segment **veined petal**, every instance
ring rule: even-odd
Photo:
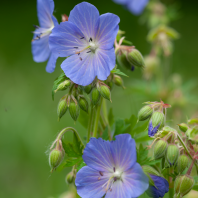
[[[49,73],[52,73],[55,69],[56,65],[56,61],[58,57],[56,55],[52,54],[51,54],[46,67],[46,71]]]
[[[85,41],[84,36],[77,26],[76,25],[68,21],[64,22],[63,22],[53,28],[51,35],[50,33],[49,42],[50,48],[53,53],[60,57],[66,57],[76,53],[76,52],[81,50],[85,48],[87,46],[87,42]]]
[[[118,25],[120,21],[120,19],[118,16],[111,13],[107,13],[102,15],[101,15],[99,19],[99,25],[98,30],[95,37],[98,44],[99,48],[106,49],[111,49],[113,46],[117,33],[119,29],[119,27]]]
[[[33,58],[35,62],[42,62],[46,61],[49,57],[51,52],[50,52],[48,40],[49,40],[49,35],[47,35],[39,39],[33,40],[31,44],[32,44],[32,50]],[[35,34],[34,37],[35,39]]]
[[[69,17],[69,21],[75,24],[82,32],[85,36],[87,41],[88,40],[89,40],[91,36],[93,38],[98,27],[98,23],[99,13],[96,7],[91,4],[86,2],[82,2],[74,7],[74,8],[70,13]]]
[[[110,177],[108,173],[104,173],[102,177],[99,172],[87,166],[85,166],[79,170],[76,176],[75,183],[75,184],[77,188],[77,193],[83,198],[102,198],[105,193],[105,183],[107,183]]]
[[[117,168],[121,171],[126,171],[131,168],[133,167],[133,166],[136,162],[136,148],[134,139],[132,139],[130,134],[123,134],[115,136],[116,140],[111,142],[111,149],[113,158],[115,162],[115,166],[116,170]]]
[[[138,197],[142,194],[147,190],[149,186],[149,182],[148,178],[144,173],[141,167],[138,163],[135,163],[133,167],[127,171],[123,173],[123,184],[127,190],[129,194],[133,196],[134,197]]]
[[[52,27],[53,23],[52,18],[52,14],[54,10],[54,1],[52,0],[37,0],[37,13],[40,26],[44,28],[48,28]]]
[[[99,49],[97,51],[94,55],[94,66],[96,74],[98,78],[98,79],[102,80],[106,80],[109,75],[110,75],[110,71],[115,67],[116,61],[115,53],[114,48],[113,48],[109,50]]]
[[[87,54],[85,51],[84,53],[80,53],[80,55],[76,54],[69,57],[61,64],[61,67],[64,72],[68,78],[69,78],[74,82],[77,84],[84,86],[89,85],[94,79],[96,75],[95,74],[94,65],[93,67],[94,58],[93,54]]]
[[[52,20],[54,24],[54,26],[58,25],[59,24],[56,18],[52,15]]]
[[[112,173],[115,166],[114,163],[111,153],[110,146],[111,142],[100,139],[102,138],[97,139],[95,138],[91,138],[89,143],[87,144],[85,150],[84,148],[83,156],[82,156],[85,163],[90,167],[96,170],[101,171],[110,172]]]
[[[144,9],[148,2],[148,0],[131,0],[130,2],[129,0],[127,6],[128,8],[133,14],[138,15],[142,13]]]

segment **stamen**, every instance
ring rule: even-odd
[[[113,169],[115,173],[115,166]]]
[[[82,39],[84,39],[84,37],[79,38]]]
[[[37,29],[39,28],[39,26],[35,25],[32,26]]]
[[[92,39],[90,36],[89,42],[93,40]]]
[[[88,53],[92,52],[91,51],[91,50],[87,52]]]
[[[102,178],[98,177],[98,181],[99,180]]]
[[[87,46],[87,47],[80,51],[75,52],[75,54],[79,54],[78,55],[85,50],[91,47],[92,46]]]
[[[117,181],[117,177],[114,177],[114,182]]]
[[[99,173],[102,177],[103,175],[103,174],[100,170]]]
[[[78,47],[73,47],[76,49],[78,49]]]
[[[105,190],[108,191],[111,183],[112,182],[114,181],[112,180],[114,176],[111,176],[107,184],[107,186]]]
[[[81,59],[83,58],[79,57],[81,61],[83,60]]]

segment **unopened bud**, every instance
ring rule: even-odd
[[[175,181],[174,186],[175,184],[174,189],[174,194],[178,196],[174,196],[176,197],[182,197],[188,193],[193,188],[194,184],[194,180],[191,176],[187,175],[181,175],[183,176],[178,176]]]
[[[166,151],[168,146],[168,143],[166,141],[162,140],[159,140],[155,143],[154,148],[154,157],[155,159],[159,159],[163,157],[164,157]]]
[[[189,160],[188,156],[187,156],[184,154],[179,156],[177,164],[178,172],[181,173],[187,168],[189,164]]]
[[[73,101],[71,101],[69,105],[69,109],[70,115],[74,121],[76,121],[79,115],[80,109],[79,110],[79,105],[77,104]]]
[[[198,124],[198,118],[195,118],[188,120],[188,124],[194,125],[192,124]]]
[[[101,85],[98,90],[99,90],[99,91],[102,96],[103,97],[108,100],[111,101],[111,93],[108,87],[104,85]]]
[[[133,49],[130,53],[129,52],[127,57],[130,63],[135,66],[139,67],[143,67],[145,66],[144,59],[142,55],[137,49]]]
[[[64,152],[61,150],[54,148],[56,149],[52,150],[49,156],[49,162],[50,166],[52,169],[52,171],[57,168],[60,164],[64,157]]]
[[[72,184],[74,182],[75,178],[73,172],[72,172],[68,173],[68,175],[66,177],[66,183],[68,184]]]
[[[139,121],[143,121],[147,119],[152,115],[153,111],[153,110],[149,105],[145,105],[147,106],[142,107],[138,113],[138,119]]]
[[[123,51],[122,53],[117,55],[117,60],[119,65],[126,68],[126,69],[131,70],[133,65],[128,61],[127,54],[129,52]]]
[[[100,93],[97,88],[93,88],[91,95],[92,103],[95,105],[99,102],[100,98]]]
[[[176,164],[177,161],[179,156],[179,148],[175,145],[173,144],[169,144],[167,150],[166,154],[166,158],[168,162],[171,166],[175,164]]]
[[[125,88],[124,85],[123,81],[121,77],[117,75],[114,75],[113,82],[116,84],[114,85],[120,86],[124,88]]]
[[[113,82],[111,81],[109,82],[107,82],[108,87],[109,85],[110,90],[114,89],[113,88]]]
[[[66,98],[64,98],[60,100],[58,105],[57,110],[58,119],[59,121],[61,117],[66,113],[67,109],[67,103]]]
[[[81,97],[80,97],[78,101],[78,103],[80,107],[83,111],[88,112],[88,103],[86,99],[87,98]]]
[[[180,123],[182,124],[178,124],[179,128],[182,132],[186,132],[188,129],[188,125],[184,123]]]
[[[164,120],[164,114],[162,112],[156,111],[152,114],[151,121],[152,119],[152,124],[153,128],[157,127],[159,124],[161,128],[162,124],[163,126]]]
[[[58,91],[66,90],[71,84],[71,81],[70,80],[66,80],[64,81],[58,85],[57,90],[56,88],[55,93]]]
[[[84,91],[88,94],[91,92],[92,88],[92,84],[88,85],[84,87]]]

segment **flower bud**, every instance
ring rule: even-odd
[[[129,52],[123,51],[122,53],[117,55],[117,60],[119,65],[129,70],[132,70],[132,66],[134,66],[128,61],[127,54]]]
[[[91,92],[92,88],[92,84],[90,84],[84,87],[84,91],[88,94]]]
[[[130,53],[129,52],[127,57],[129,62],[133,65],[139,67],[143,67],[145,66],[144,59],[142,55],[137,49],[133,49]]]
[[[198,124],[198,118],[196,118],[188,120],[188,124],[194,125],[192,124]]]
[[[188,125],[184,123],[180,123],[182,124],[178,124],[179,128],[182,132],[186,132],[188,129]]]
[[[189,164],[189,160],[188,156],[187,156],[184,154],[179,156],[177,164],[178,172],[181,173],[187,168]]]
[[[113,82],[111,81],[109,82],[107,82],[108,87],[109,85],[110,90],[114,89],[113,88]]]
[[[153,111],[153,110],[149,105],[145,105],[147,106],[142,107],[138,113],[138,119],[139,121],[143,121],[147,119],[152,115]]]
[[[164,156],[168,146],[168,143],[166,141],[162,140],[159,140],[155,143],[154,148],[154,157],[155,159],[159,159],[163,157]]]
[[[73,172],[71,172],[67,174],[66,179],[66,183],[68,184],[72,184],[74,182],[75,178]]]
[[[124,85],[123,81],[121,77],[117,75],[114,75],[113,82],[116,84],[114,85],[121,86],[123,88],[125,88]]]
[[[111,101],[111,93],[108,87],[104,85],[100,86],[98,90],[99,90],[99,91],[102,96],[103,97],[108,100]]]
[[[54,149],[50,152],[49,159],[49,164],[52,169],[52,171],[57,168],[60,164],[64,157],[64,152],[61,150],[54,148],[56,149]]]
[[[100,98],[100,93],[97,88],[93,88],[91,95],[92,103],[95,105],[99,102]]]
[[[164,114],[162,112],[156,111],[152,114],[151,121],[152,119],[152,124],[153,128],[157,127],[159,124],[161,128],[162,124],[163,126],[164,120]]]
[[[194,184],[194,180],[191,176],[187,175],[181,175],[183,176],[178,176],[175,181],[174,192],[175,195],[177,195],[177,197],[183,197],[185,195],[193,188]]]
[[[79,115],[80,109],[79,110],[79,105],[77,104],[73,101],[71,101],[69,105],[69,109],[70,115],[74,121],[76,121]]]
[[[62,90],[60,91],[65,90],[71,85],[71,81],[70,80],[66,80],[64,81],[58,85],[57,89],[55,90],[55,94],[56,92]]]
[[[59,121],[61,117],[66,113],[67,109],[67,103],[66,98],[64,98],[60,100],[58,105],[57,110],[58,119]]]
[[[88,112],[88,102],[85,97],[83,97],[81,96],[78,101],[78,103],[80,107],[83,111]]]
[[[166,158],[168,162],[171,166],[175,164],[176,164],[177,161],[179,156],[179,148],[175,145],[173,144],[169,144],[167,150],[166,154]]]

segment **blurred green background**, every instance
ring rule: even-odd
[[[60,64],[62,60],[58,60],[55,72],[51,74],[45,72],[46,63],[35,63],[32,58],[31,49],[31,44],[33,24],[38,24],[36,6],[36,0],[26,1],[28,0],[8,1],[1,1],[0,6],[1,25],[0,36],[0,92],[0,160],[0,197],[5,198],[46,198],[58,196],[66,190],[65,176],[69,169],[65,169],[61,172],[50,173],[46,152],[59,131],[67,126],[71,126],[75,127],[83,139],[86,131],[77,121],[76,125],[67,113],[59,123],[57,120],[56,110],[57,104],[62,93],[56,95],[53,102],[51,98],[51,91],[53,80],[60,74]],[[171,23],[171,27],[175,28],[181,35],[181,38],[175,42],[175,50],[171,62],[171,72],[181,74],[182,78],[187,81],[193,78],[197,79],[198,68],[197,65],[198,52],[197,48],[198,44],[198,11],[197,13],[198,2],[194,0],[163,0],[164,3],[168,4],[179,3],[181,16],[180,19]],[[116,14],[121,18],[120,29],[126,31],[127,39],[132,41],[135,46],[145,55],[149,53],[150,45],[146,40],[146,36],[148,32],[146,25],[140,25],[139,21],[139,17],[134,16],[123,8],[110,0],[92,0],[87,1],[95,5],[101,13],[111,12]],[[108,107],[113,107],[115,117],[128,117],[132,114],[136,114],[144,101],[141,97],[135,97],[133,93],[119,88],[115,88],[112,93],[112,97],[113,103],[108,102]],[[55,10],[54,14],[60,23],[61,18],[61,14],[69,14],[70,11],[76,4],[82,2],[77,0],[55,0]],[[142,71],[137,69],[133,72],[127,72],[130,78],[124,78],[126,87],[132,83],[134,79],[142,79]],[[194,111],[198,110],[197,106],[193,106]],[[68,141],[72,136],[67,136]],[[185,116],[191,116],[184,113]]]

